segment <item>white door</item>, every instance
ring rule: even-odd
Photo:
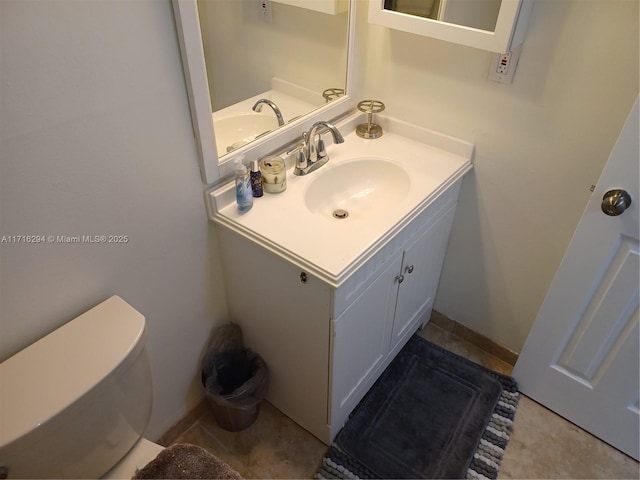
[[[524,346],[513,373],[521,392],[634,458],[639,458],[639,267],[639,181],[639,113],[637,100],[606,165],[562,261]],[[603,198],[609,190],[626,190],[632,199],[630,206],[618,216],[609,216],[602,211]]]

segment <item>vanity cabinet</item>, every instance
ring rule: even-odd
[[[332,322],[332,345],[330,437],[335,436],[355,407],[387,366],[416,330],[426,325],[430,316],[455,210],[453,204],[406,247],[391,258],[380,270],[379,274],[344,312]]]
[[[338,286],[333,286],[303,270],[292,262],[228,228],[217,228],[231,320],[241,325],[245,345],[260,354],[266,362],[270,373],[269,401],[289,417],[329,445],[351,412],[414,332],[429,321],[461,184],[461,179],[446,190],[412,221],[403,227],[363,265]]]

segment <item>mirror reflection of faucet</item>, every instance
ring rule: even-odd
[[[305,175],[319,168],[326,163],[329,159],[322,136],[323,133],[329,132],[332,134],[334,143],[338,144],[344,142],[342,135],[336,127],[329,123],[324,121],[318,121],[313,124],[308,132],[303,132],[302,139],[302,143],[286,153],[290,154],[297,150],[296,165],[293,174],[300,176]]]
[[[266,99],[260,99],[253,105],[252,110],[259,113],[261,111],[264,104],[268,105],[274,112],[276,116],[279,127],[285,124],[282,114],[279,108],[273,101]]]

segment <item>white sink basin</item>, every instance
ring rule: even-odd
[[[294,155],[282,156],[288,161],[287,190],[277,194],[265,194],[254,201],[253,208],[247,213],[238,212],[233,179],[210,188],[206,197],[210,219],[256,243],[330,285],[336,286],[342,284],[374,255],[384,249],[395,249],[393,245],[401,231],[411,236],[415,230],[405,230],[413,221],[429,215],[434,202],[455,203],[463,175],[472,168],[473,145],[451,137],[389,119],[384,135],[375,140],[359,138],[354,130],[364,119],[359,113],[335,125],[344,136],[344,144],[333,144],[328,137],[327,152],[331,160],[311,173],[301,176],[293,175]]]
[[[310,212],[339,219],[363,217],[380,213],[402,201],[408,193],[410,188],[410,177],[403,167],[383,158],[368,157],[346,160],[339,164],[335,165],[328,164],[324,166],[325,170],[316,171],[305,193],[305,205]]]
[[[217,152],[219,156],[224,155],[228,152],[228,147],[234,149],[252,141],[258,136],[268,132],[278,127],[278,121],[274,115],[266,115],[254,113],[245,113],[214,119],[214,126],[217,148]]]

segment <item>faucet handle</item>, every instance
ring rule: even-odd
[[[297,151],[296,158],[296,167],[299,168],[307,168],[308,164],[308,160],[305,153],[304,148],[301,146],[297,146],[299,147],[293,149],[291,152],[286,152],[289,153],[293,153]]]
[[[303,132],[302,136],[304,140],[291,149],[286,152],[286,155],[289,155],[297,151],[296,166],[298,168],[307,168],[308,164],[308,160],[306,152],[306,147],[308,144],[308,137],[307,132]]]

